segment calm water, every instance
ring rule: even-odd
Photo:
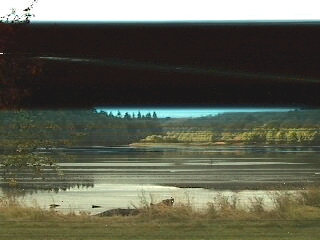
[[[208,201],[212,201],[218,192],[230,196],[235,193],[242,204],[246,204],[253,196],[262,196],[266,198],[266,204],[271,204],[271,200],[267,198],[266,192],[279,187],[297,188],[301,189],[310,184],[320,182],[320,164],[319,157],[320,147],[316,146],[310,147],[297,146],[293,147],[233,147],[197,148],[150,148],[146,149],[126,147],[95,147],[67,149],[43,150],[45,154],[53,154],[57,151],[65,153],[69,158],[58,163],[65,176],[58,178],[52,170],[46,171],[46,178],[29,180],[26,172],[25,178],[19,179],[21,198],[28,205],[36,203],[41,207],[46,208],[53,203],[60,204],[59,211],[88,211],[92,213],[97,213],[109,208],[139,206],[142,197],[155,202],[168,198],[174,197],[176,201],[183,203],[189,200],[197,208],[203,207]],[[91,205],[98,205],[102,208],[92,208]],[[4,193],[8,191],[2,183]]]

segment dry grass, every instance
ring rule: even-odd
[[[71,211],[67,214],[60,213],[54,210],[55,209],[46,210],[42,208],[35,202],[33,207],[26,206],[15,198],[13,197],[8,198],[4,197],[0,199],[0,219],[3,221],[39,221],[37,222],[46,221],[58,221],[75,220],[79,221],[86,220],[93,217],[85,213],[78,215]]]
[[[320,220],[320,189],[317,187],[302,191],[298,191],[294,193],[286,191],[278,191],[270,193],[269,196],[273,203],[274,208],[268,209],[265,208],[264,199],[258,197],[251,199],[249,206],[244,207],[239,205],[239,201],[235,194],[230,196],[219,194],[210,202],[208,202],[206,207],[200,210],[195,208],[187,195],[186,202],[181,202],[175,203],[173,207],[164,205],[150,206],[150,203],[157,202],[152,195],[147,196],[146,192],[142,192],[139,197],[140,201],[137,205],[132,204],[132,206],[141,210],[139,216],[129,217],[141,221],[149,221],[153,220],[160,221],[173,221],[214,220],[266,220],[270,219],[289,220],[314,219]],[[0,198],[0,217],[4,220],[34,220],[38,221],[45,220],[66,220],[70,219],[75,220],[92,220],[98,218],[85,212],[77,216],[72,210],[69,214],[64,214],[57,212],[53,209],[49,210],[44,210],[35,203],[33,207],[26,207],[13,196]],[[111,217],[115,219],[120,217]]]
[[[172,207],[162,205],[155,207],[150,207],[150,203],[156,202],[151,194],[148,198],[144,192],[140,195],[140,203],[134,207],[141,209],[141,214],[137,215],[137,219],[151,220],[182,221],[191,221],[198,220],[202,221],[223,220],[320,220],[320,191],[319,187],[314,187],[307,190],[294,192],[284,191],[278,191],[270,192],[269,197],[273,203],[273,208],[266,208],[264,199],[261,197],[257,197],[250,199],[250,204],[247,206],[242,206],[239,204],[239,200],[235,194],[228,196],[221,193],[214,197],[212,201],[207,203],[206,207],[200,210],[195,208],[188,197],[185,203],[178,202]]]
[[[225,196],[221,194],[208,203],[205,209],[199,210],[195,209],[190,199],[183,203],[177,203],[172,207],[161,205],[154,207],[149,206],[151,202],[159,202],[142,192],[138,206],[142,210],[138,216],[123,217],[119,216],[107,217],[98,217],[87,214],[77,215],[72,212],[68,214],[62,214],[53,210],[44,210],[35,204],[32,208],[26,207],[13,197],[0,198],[0,233],[1,239],[81,239],[215,239],[300,239],[319,239],[320,233],[320,210],[318,204],[319,189],[311,189],[307,191],[295,194],[284,192],[273,193],[274,208],[267,210],[264,206],[263,198],[253,198],[249,207],[245,208],[239,205],[236,196]]]
[[[320,208],[320,187],[312,187],[304,191],[299,192],[298,199],[299,203],[303,205],[312,206]]]

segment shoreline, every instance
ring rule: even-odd
[[[319,187],[319,182],[310,182],[288,181],[271,181],[269,182],[222,182],[200,183],[170,183],[160,184],[163,186],[177,187],[182,189],[187,188],[201,188],[216,191],[248,191],[246,190],[253,191],[285,191],[306,190],[310,188]]]
[[[216,143],[210,142],[192,143],[160,143],[142,142],[137,142],[129,144],[129,146],[134,147],[160,147],[158,148],[164,147],[162,148],[169,147],[175,148],[188,147],[204,147],[223,146],[245,146],[245,144],[231,144],[223,142],[214,142]]]
[[[230,147],[237,146],[258,147],[308,147],[315,147],[312,145],[307,145],[299,144],[301,145],[293,144],[295,145],[287,144],[251,144],[237,143],[217,142],[208,142],[194,143],[196,142],[188,143],[162,143],[142,142],[134,142],[136,143],[131,143],[127,145],[130,147],[143,147],[148,148],[146,147],[159,148],[178,148],[197,147],[201,148],[214,147]]]

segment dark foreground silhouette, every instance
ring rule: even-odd
[[[98,214],[96,216],[104,217],[119,216],[134,216],[139,214],[140,212],[140,210],[138,209],[132,209],[128,208],[126,209],[120,208],[116,208],[118,209],[111,209]]]
[[[135,216],[141,213],[141,209],[136,208],[132,209],[128,208],[115,208],[117,209],[113,209],[107,210],[96,215],[97,216],[103,217],[120,216]],[[151,208],[152,207],[163,206],[172,207],[174,202],[174,198],[169,198],[171,199],[166,199],[161,201],[161,202],[156,204],[150,203]]]

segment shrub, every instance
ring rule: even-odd
[[[298,193],[298,200],[300,204],[308,206],[316,207],[320,207],[320,189],[317,187],[313,188],[312,188],[305,190],[307,191],[302,191]]]

